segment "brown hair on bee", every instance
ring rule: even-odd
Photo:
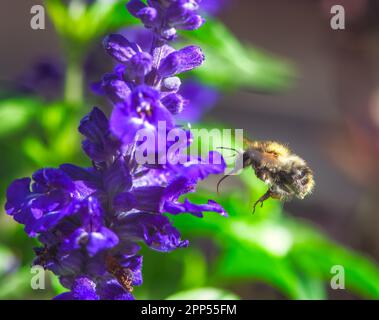
[[[311,193],[315,185],[313,177],[313,173],[304,160],[292,152],[284,145],[274,141],[252,141],[245,139],[245,150],[241,153],[235,150],[241,158],[236,161],[241,160],[243,168],[251,166],[254,170],[257,177],[269,186],[268,191],[257,200],[252,208],[254,213],[256,207],[260,202],[262,207],[264,201],[270,198],[278,199],[283,201],[290,200],[294,197],[301,199]],[[219,188],[220,183],[230,175],[226,175],[217,183],[217,193]]]
[[[127,268],[122,267],[115,257],[108,255],[106,258],[106,263],[107,271],[115,277],[121,286],[129,292],[133,292],[133,274],[131,270]]]

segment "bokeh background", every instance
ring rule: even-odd
[[[190,248],[167,254],[144,250],[144,286],[135,290],[137,298],[148,299],[182,298],[301,299],[379,299],[379,165],[379,3],[375,0],[203,0],[207,5],[208,23],[194,34],[182,34],[181,42],[197,42],[206,52],[207,62],[200,70],[186,77],[184,91],[193,102],[189,111],[182,120],[198,127],[242,128],[253,139],[272,139],[287,143],[308,162],[315,172],[316,189],[308,199],[283,204],[270,200],[252,216],[251,205],[266,189],[249,170],[225,183],[219,196],[215,192],[216,179],[207,181],[192,198],[213,198],[223,203],[231,216],[227,219],[211,214],[201,220],[186,216],[176,217],[175,224],[192,243]],[[130,27],[136,23],[122,7],[126,1],[108,0],[87,1],[35,0],[12,1],[3,0],[0,21],[0,203],[0,299],[49,299],[63,290],[53,275],[47,274],[47,290],[31,290],[30,285],[30,266],[36,241],[25,236],[21,227],[5,215],[3,208],[6,187],[13,179],[29,175],[41,166],[55,166],[65,162],[87,164],[80,151],[80,137],[76,130],[79,119],[96,104],[109,111],[109,103],[91,92],[90,84],[100,79],[101,74],[112,69],[112,62],[101,49],[101,39],[107,32],[119,30],[137,39],[140,35]],[[32,30],[30,26],[30,7],[40,3],[46,7],[46,30]],[[336,4],[344,5],[346,13],[346,30],[332,30],[330,26],[330,7]],[[331,267],[339,264],[345,268],[345,290],[331,290]]]

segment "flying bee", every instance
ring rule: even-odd
[[[240,152],[232,148],[219,147],[222,149],[228,149],[237,152],[240,158],[237,159],[236,164],[241,163],[243,168],[251,166],[255,172],[257,177],[269,186],[267,192],[263,195],[254,203],[253,212],[254,213],[257,205],[260,203],[262,208],[264,201],[270,198],[286,201],[290,200],[295,197],[302,199],[311,193],[315,184],[312,171],[304,160],[295,154],[287,147],[280,143],[273,141],[251,141],[244,138],[244,151]],[[219,192],[219,186],[222,181],[232,174],[239,170],[237,165],[230,174],[220,179],[217,185],[217,192]]]

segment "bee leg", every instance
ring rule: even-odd
[[[271,190],[267,190],[267,192],[263,195],[254,203],[253,208],[253,214],[255,213],[256,207],[259,203],[261,203],[261,207],[263,207],[263,203],[272,196],[272,194]]]
[[[241,168],[237,166],[236,167],[232,169],[229,173],[221,178],[218,182],[216,187],[217,191],[218,195],[219,193],[219,187],[222,181],[229,177],[238,173],[242,168]]]

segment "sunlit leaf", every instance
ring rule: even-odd
[[[29,98],[10,98],[12,99],[1,100],[0,103],[0,138],[6,135],[14,133],[21,129],[31,120],[34,113],[38,111],[41,104],[38,100]]]
[[[8,299],[20,297],[30,290],[30,281],[31,277],[30,268],[26,267],[20,269],[16,272],[10,274],[5,277],[1,278],[0,283],[0,299]]]
[[[239,300],[238,296],[232,293],[222,289],[212,288],[202,288],[185,291],[176,293],[166,298],[166,300]]]
[[[253,216],[247,208],[246,197],[250,192],[245,192],[245,201],[241,195],[232,193],[216,198],[229,211],[230,217],[226,219],[210,213],[205,219],[198,219],[191,217],[176,217],[175,222],[179,229],[184,230],[184,236],[200,237],[208,237],[216,242],[222,253],[212,272],[212,281],[218,283],[242,283],[258,281],[262,281],[276,288],[289,298],[298,299],[322,299],[326,298],[325,288],[329,286],[332,277],[331,270],[333,266],[340,265],[345,269],[346,288],[351,291],[370,298],[378,298],[379,288],[379,268],[370,260],[334,242],[313,226],[285,215],[277,214],[271,215],[265,212],[274,210],[273,205],[277,206],[277,201],[265,204],[261,210]],[[202,191],[190,197],[192,201],[201,202],[208,198],[212,198],[210,192]],[[256,184],[251,184],[249,188],[256,191]]]
[[[59,278],[55,275],[52,273],[50,273],[50,276],[52,288],[56,296],[64,292],[68,291],[67,288],[63,287],[59,281]]]
[[[125,7],[127,1],[113,0],[97,0],[90,4],[80,1],[73,1],[68,5],[61,0],[45,0],[48,13],[57,31],[64,39],[72,44],[81,44],[80,50],[83,51],[83,47],[89,44],[94,40],[102,36],[107,32],[114,30],[123,26],[124,27],[136,22],[137,20],[128,13]]]

